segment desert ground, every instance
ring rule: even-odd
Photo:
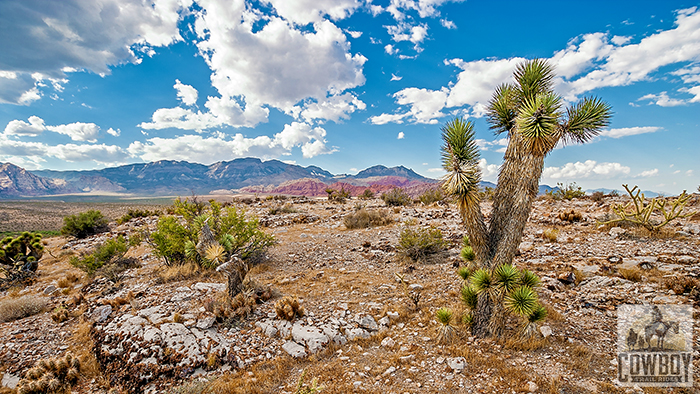
[[[700,275],[700,214],[674,221],[654,237],[637,228],[599,227],[596,220],[611,212],[611,205],[625,201],[623,197],[606,197],[597,202],[587,198],[557,201],[543,197],[535,202],[514,264],[538,274],[542,282],[537,292],[549,315],[539,326],[537,340],[517,341],[518,320],[509,317],[503,339],[475,338],[459,320],[464,308],[460,300],[461,278],[457,277],[464,229],[455,205],[444,202],[387,208],[382,200],[351,200],[343,204],[308,198],[240,200],[234,205],[259,218],[263,229],[277,239],[266,258],[252,268],[247,277],[257,286],[271,289],[272,299],[252,306],[244,318],[219,322],[210,307],[225,296],[226,278],[221,272],[166,267],[145,242],[127,252],[139,264],[115,278],[91,277],[68,263],[70,259],[119,234],[130,237],[155,228],[158,217],[136,218],[119,225],[114,220],[136,206],[125,203],[0,203],[0,231],[58,230],[65,215],[98,208],[110,219],[110,231],[79,240],[61,236],[45,237],[47,251],[40,261],[37,280],[27,287],[0,290],[0,304],[30,298],[42,304],[41,313],[0,323],[0,371],[4,385],[13,387],[38,360],[63,357],[68,351],[82,359],[81,376],[71,393],[200,393],[209,392],[292,393],[313,392],[312,381],[325,393],[474,393],[633,393],[700,392],[700,382],[686,389],[620,387],[617,381],[617,306],[624,304],[692,304],[694,318],[700,314],[698,292],[677,283],[693,283]],[[408,226],[439,228],[448,245],[443,251],[415,262],[401,255],[398,249],[400,232]],[[359,209],[385,211],[391,224],[363,229],[346,229],[343,218]],[[286,295],[296,297],[306,313],[289,323],[277,317],[274,303]],[[440,343],[435,312],[443,306],[453,309],[455,337]],[[560,213],[573,210],[581,214],[582,220],[570,223],[557,218]],[[700,195],[694,194],[685,211],[700,212]],[[60,308],[68,311],[67,320],[51,318]],[[488,217],[490,202],[482,202],[482,210]],[[151,203],[138,209],[165,209]],[[699,355],[695,349],[693,367],[697,372]],[[284,204],[290,213],[272,212]],[[695,325],[695,347],[700,339]]]

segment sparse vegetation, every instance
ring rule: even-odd
[[[347,215],[343,219],[343,223],[347,229],[352,229],[367,228],[387,225],[392,224],[394,220],[390,213],[384,210],[370,210],[362,208],[355,212]]]
[[[121,235],[116,238],[107,240],[103,243],[98,245],[92,253],[84,254],[79,257],[73,256],[70,260],[71,265],[82,270],[89,276],[93,276],[99,274],[115,281],[124,270],[137,266],[138,262],[134,259],[130,258],[124,258],[130,246]]]
[[[444,200],[445,196],[441,188],[433,188],[427,190],[419,196],[419,200],[425,205],[428,205]]]
[[[408,194],[401,188],[395,188],[383,194],[382,193],[381,198],[387,206],[404,206],[412,204],[412,200]]]
[[[26,295],[19,298],[6,298],[0,301],[0,322],[5,322],[12,321],[35,315],[44,312],[48,305],[48,300],[36,296]]]
[[[557,183],[557,188],[547,191],[546,193],[556,200],[570,200],[578,198],[582,198],[586,195],[584,191],[575,183],[569,184]]]
[[[602,192],[600,191],[596,191],[592,193],[590,197],[592,201],[599,203],[602,202],[605,196],[606,195]]]
[[[269,209],[269,213],[272,215],[286,214],[293,213],[298,213],[299,211],[291,204],[283,204],[285,205],[280,205],[273,207]]]
[[[657,234],[661,229],[673,220],[692,216],[693,213],[683,213],[684,208],[691,196],[687,194],[685,190],[677,198],[670,201],[662,197],[657,197],[652,199],[647,203],[644,195],[636,185],[631,190],[626,183],[623,186],[632,200],[626,204],[617,204],[611,208],[617,217],[599,224],[611,226],[621,223],[629,223],[643,227],[653,234]],[[656,220],[651,217],[654,214],[664,217],[660,220]],[[670,211],[665,210],[670,206]]]
[[[640,282],[642,279],[642,272],[639,268],[635,267],[630,267],[632,268],[620,268],[619,271],[621,277],[627,280],[629,280],[633,282]]]
[[[116,220],[117,224],[121,225],[122,224],[126,223],[135,218],[141,218],[155,216],[159,216],[163,213],[159,210],[153,210],[153,211],[146,209],[143,210],[139,209],[135,209],[129,208],[126,214]]]
[[[420,227],[408,226],[400,232],[398,250],[399,254],[414,261],[420,261],[431,255],[438,253],[444,250],[446,246],[441,230],[432,227],[426,228]]]
[[[328,195],[328,201],[334,202],[336,203],[343,204],[351,197],[349,193],[344,189],[344,186],[341,186],[341,190],[339,191],[329,188],[325,189],[325,191]]]
[[[373,191],[369,189],[365,189],[362,195],[359,196],[360,199],[366,200],[374,198],[374,193]]]
[[[437,342],[441,344],[449,344],[454,340],[455,330],[452,324],[453,312],[451,309],[445,308],[440,308],[436,313],[437,322],[441,325],[438,329]]]
[[[687,276],[673,276],[675,277],[666,278],[663,283],[665,288],[671,290],[676,294],[680,295],[690,293],[693,289],[697,289],[700,284],[700,282],[695,278]]]
[[[108,222],[107,218],[98,210],[88,210],[88,211],[75,215],[71,215],[64,218],[64,224],[61,230],[61,234],[72,236],[76,238],[84,238],[91,235],[106,231]]]

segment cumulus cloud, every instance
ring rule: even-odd
[[[391,76],[390,82],[391,81],[399,81],[403,78],[400,76],[398,76],[392,73]]]
[[[440,21],[442,26],[448,29],[455,29],[457,28],[456,24],[452,21],[445,19],[441,19]]]
[[[399,124],[403,123],[403,119],[409,114],[389,114],[383,113],[383,114],[375,116],[370,117],[369,120],[372,124],[379,125],[390,123],[397,123]]]
[[[86,123],[78,122],[67,124],[53,126],[44,124],[44,120],[36,116],[31,116],[28,123],[21,120],[14,120],[9,122],[4,131],[4,136],[29,136],[33,137],[39,135],[46,130],[69,136],[73,141],[84,141],[93,143],[97,141],[100,133],[100,127],[93,123]]]
[[[362,5],[360,1],[356,0],[297,0],[293,1],[285,0],[264,0],[264,2],[272,5],[279,16],[296,24],[304,25],[322,21],[324,16],[328,16],[333,20],[339,20],[344,19],[353,14],[356,9]]]
[[[574,180],[586,178],[601,179],[608,179],[630,174],[630,168],[619,163],[613,162],[609,162],[599,163],[593,160],[587,160],[584,162],[567,163],[559,167],[545,167],[543,171],[542,177],[547,179],[558,180]]]
[[[686,102],[683,100],[677,99],[673,99],[669,97],[666,91],[657,94],[648,94],[641,97],[636,101],[649,100],[653,104],[664,107],[670,107],[684,105]]]
[[[63,79],[67,72],[86,69],[99,74],[110,74],[109,66],[127,62],[138,62],[140,54],[147,53],[152,46],[165,46],[181,39],[177,26],[182,8],[188,8],[192,0],[156,0],[145,2],[138,0],[104,0],[97,2],[90,0],[71,0],[47,2],[39,0],[11,0],[0,2],[0,25],[5,38],[0,43],[0,72],[14,72],[17,78],[11,79],[0,77],[0,102],[25,104],[38,98],[39,94],[30,76],[39,76],[38,80]]]
[[[0,157],[11,158],[13,162],[24,162],[33,167],[37,167],[39,163],[45,160],[45,158],[55,158],[61,160],[73,162],[79,162],[92,161],[101,164],[109,164],[113,165],[123,163],[130,155],[122,148],[116,145],[94,144],[68,144],[50,145],[39,142],[30,142],[8,139],[4,135],[0,135]]]
[[[653,133],[663,129],[660,127],[656,127],[648,126],[646,127],[635,127],[623,128],[609,129],[603,131],[598,135],[611,138],[618,138],[635,135],[649,133]]]
[[[481,150],[486,151],[497,148],[493,150],[496,152],[505,152],[509,142],[509,138],[501,138],[491,141],[487,141],[484,139],[476,139],[475,142]]]
[[[44,124],[44,120],[39,117],[35,116],[29,116],[28,123],[21,120],[13,120],[9,122],[4,131],[5,135],[39,136],[45,129],[46,131],[46,127]]]
[[[404,132],[399,132],[397,136],[397,139],[404,139],[405,137],[405,136]]]
[[[115,137],[119,137],[121,133],[121,131],[120,129],[114,130],[113,128],[109,128],[106,132],[111,135]]]
[[[198,96],[197,90],[193,87],[189,85],[183,84],[177,78],[174,87],[177,92],[177,97],[184,105],[191,106],[196,104]]]
[[[320,127],[313,127],[309,124],[298,122],[293,122],[285,126],[283,130],[272,137],[264,136],[249,138],[240,133],[231,136],[221,133],[208,137],[200,135],[185,135],[172,138],[164,138],[158,137],[150,138],[143,142],[137,141],[130,144],[127,151],[132,155],[146,161],[155,161],[164,159],[192,161],[207,164],[222,160],[231,160],[235,158],[252,156],[266,158],[272,158],[287,154],[295,147],[300,147],[304,158],[310,158],[323,154],[329,154],[335,152],[335,148],[328,147],[325,139],[326,130]]]
[[[487,159],[481,158],[478,163],[478,166],[481,170],[483,179],[496,179],[500,166],[495,164],[488,164]]]
[[[647,170],[642,172],[637,175],[638,178],[644,178],[648,177],[657,176],[659,172],[659,170],[657,169],[653,169],[651,170]]]
[[[343,119],[348,119],[352,113],[358,110],[365,110],[366,104],[351,93],[338,94],[324,99],[319,102],[309,102],[305,103],[300,113],[301,117],[310,122],[316,119],[321,119],[330,120],[337,122]]]

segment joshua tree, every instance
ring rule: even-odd
[[[443,145],[442,149],[443,165],[447,173],[443,180],[443,187],[448,195],[453,196],[456,200],[475,254],[477,267],[493,272],[502,266],[511,264],[521,240],[524,228],[537,192],[545,157],[560,143],[584,143],[596,135],[609,124],[612,112],[608,104],[597,98],[586,98],[564,109],[562,99],[553,90],[554,70],[545,60],[536,59],[519,64],[514,73],[514,81],[497,87],[489,104],[487,120],[496,134],[506,133],[509,141],[493,198],[493,213],[488,228],[479,206],[479,185],[481,174],[478,166],[479,154],[475,141],[472,123],[459,118],[449,121],[442,129]],[[503,305],[486,292],[479,295],[478,305],[474,313],[473,332],[478,336],[499,335],[502,327]]]

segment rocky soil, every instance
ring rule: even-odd
[[[101,366],[99,373],[84,377],[73,393],[137,392],[165,392],[180,387],[182,392],[202,392],[195,389],[208,383],[222,392],[294,392],[303,370],[307,384],[315,377],[328,393],[361,392],[412,393],[424,392],[549,393],[664,392],[616,386],[617,307],[622,304],[691,304],[697,317],[697,293],[677,294],[667,286],[681,277],[700,277],[700,215],[672,222],[662,237],[649,237],[632,228],[599,229],[595,222],[623,197],[594,202],[588,199],[568,201],[537,200],[514,264],[537,273],[543,280],[539,293],[550,314],[540,327],[541,341],[526,346],[510,340],[518,323],[510,322],[506,340],[477,339],[459,324],[455,341],[445,345],[436,342],[438,326],[434,311],[445,306],[460,312],[459,252],[464,231],[455,207],[442,204],[387,209],[380,200],[364,202],[367,209],[387,210],[395,217],[393,225],[349,231],[343,224],[343,217],[355,210],[356,200],[340,205],[312,199],[297,199],[291,202],[298,213],[271,215],[269,210],[280,202],[262,201],[243,206],[279,240],[267,259],[248,274],[257,284],[271,286],[276,297],[255,307],[245,320],[219,322],[209,306],[225,294],[225,277],[219,273],[173,276],[145,244],[128,251],[141,265],[125,272],[116,283],[100,278],[89,280],[67,260],[118,234],[132,236],[145,229],[153,229],[158,218],[138,218],[119,226],[112,222],[111,232],[78,241],[57,237],[48,239],[48,252],[40,263],[38,282],[26,288],[0,292],[0,302],[28,295],[48,300],[47,312],[0,324],[0,369],[3,385],[11,387],[39,359],[59,356],[85,347],[75,332],[91,326],[92,353]],[[406,260],[397,253],[399,233],[407,225],[433,226],[441,230],[450,247],[443,253],[421,262]],[[278,296],[297,296],[306,314],[292,322],[278,319],[274,306]],[[54,323],[50,312],[63,305],[71,311],[70,320]],[[574,209],[582,214],[582,221],[571,223],[560,221],[557,214]],[[549,229],[558,228],[557,241],[551,242],[542,235]],[[696,195],[686,210],[700,211],[700,196]],[[419,295],[417,307],[407,296],[408,291]],[[700,355],[696,349],[693,367],[697,370]],[[72,275],[80,278],[72,284],[65,279]],[[483,203],[482,210],[488,215],[490,203]],[[86,301],[74,306],[77,294]]]

